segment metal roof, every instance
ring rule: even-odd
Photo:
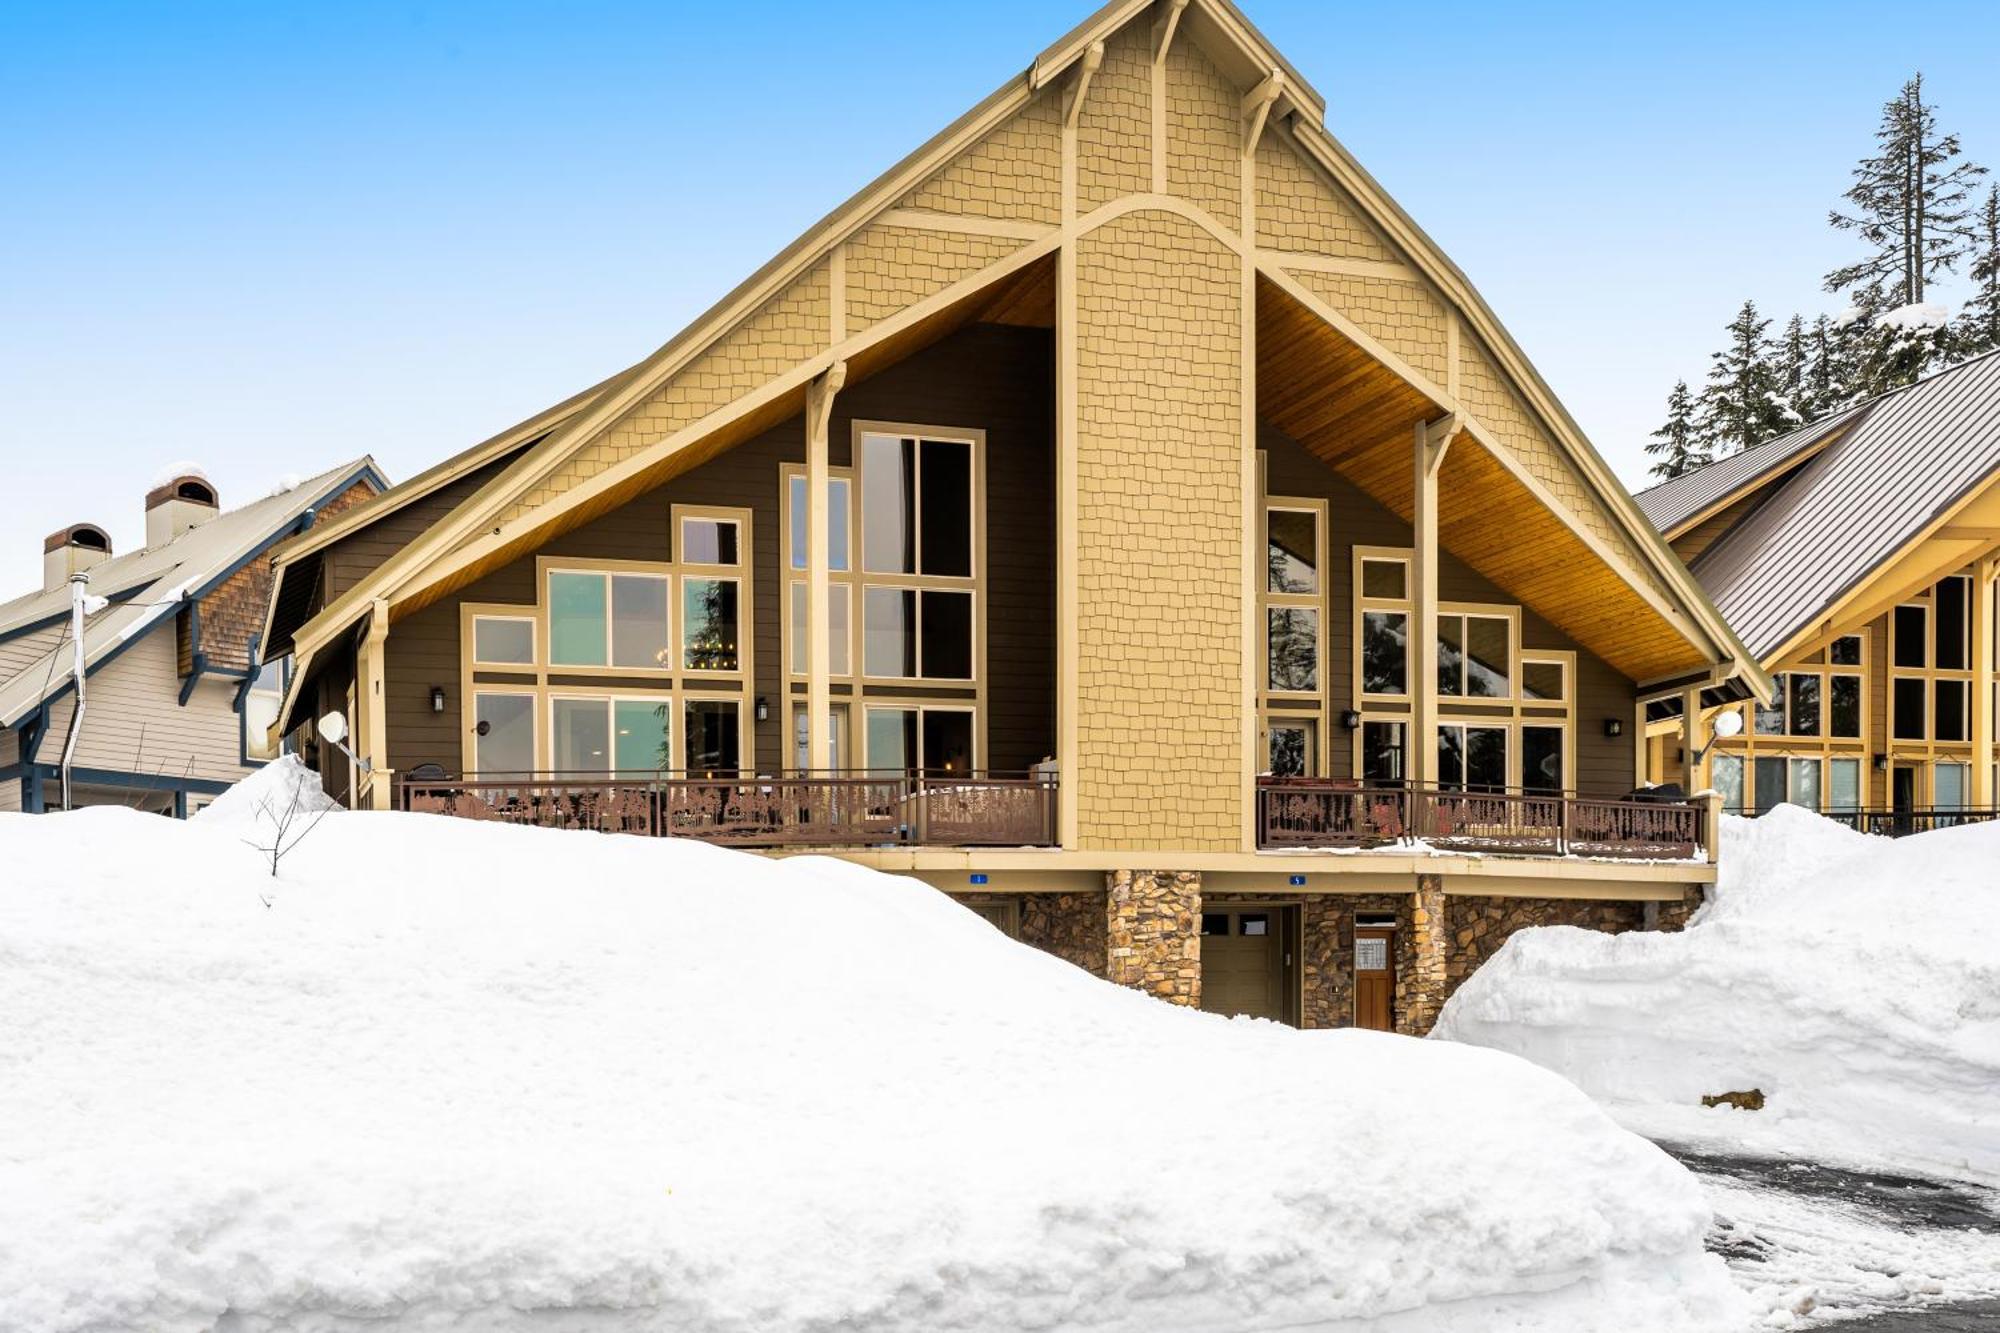
[[[1854,420],[1867,406],[1862,405],[1816,420],[1793,431],[1637,493],[1634,498],[1649,521],[1664,534],[1727,497],[1779,471],[1834,430]]]
[[[383,484],[371,458],[363,457],[309,479],[292,488],[201,522],[171,541],[109,560],[90,570],[89,592],[114,599],[112,605],[90,618],[84,632],[87,668],[178,611],[183,597],[199,593],[293,525],[303,515],[364,477]],[[66,634],[55,646],[0,678],[0,727],[11,726],[68,685]],[[64,615],[72,597],[66,582],[56,589],[33,592],[0,605],[0,638]]]
[[[1701,555],[1691,568],[1748,648],[1763,661],[1963,497],[2000,473],[2000,353],[1989,353],[1872,402],[1853,428],[1798,469],[1760,506]]]

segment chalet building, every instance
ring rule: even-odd
[[[1642,775],[1644,703],[1696,684],[1728,697],[1768,696],[1769,683],[1465,278],[1324,129],[1322,98],[1225,0],[1119,0],[839,209],[649,358],[282,548],[265,641],[298,660],[281,721],[354,805],[701,838],[774,853],[818,849],[930,881],[1026,939],[1106,976],[1184,1003],[1302,1023],[1427,1029],[1449,988],[1521,924],[1561,921],[1617,929],[1676,922],[1715,872],[1703,805],[1628,800]],[[303,735],[314,717],[344,712],[357,762]]]
[[[117,555],[104,528],[84,522],[59,530],[44,541],[42,586],[0,606],[0,813],[62,810],[61,763],[69,748],[71,806],[116,804],[184,816],[264,763],[288,663],[260,649],[271,581],[271,550],[276,544],[381,492],[388,483],[365,457],[248,505],[224,512],[214,485],[196,472],[170,476],[145,494],[145,547]],[[74,650],[71,580],[84,576],[88,593],[107,602],[84,622],[85,708],[72,737]]]
[[[1996,775],[1996,576],[2000,576],[2000,355],[1990,354],[1647,491],[1637,499],[1779,686],[1769,704],[1721,703],[1713,694],[1657,703],[1649,723],[1649,765],[1655,776],[1716,788],[1730,810],[1757,813],[1790,801],[1883,833],[1912,831],[1994,812],[2000,775]],[[1693,745],[1682,720],[1696,718]]]

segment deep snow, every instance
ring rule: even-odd
[[[1682,933],[1609,936],[1567,927],[1515,934],[1448,1002],[1434,1036],[1520,1054],[1572,1079],[1628,1125],[1652,1137],[1868,1167],[1890,1165],[1953,1178],[2000,1179],[2000,823],[1965,826],[1894,841],[1861,835],[1796,807],[1783,806],[1759,819],[1725,819],[1720,879],[1713,899]],[[1703,1109],[1702,1096],[1753,1089],[1766,1094],[1763,1110]]]
[[[187,824],[112,808],[0,822],[0,1330],[691,1329],[1331,1329],[1374,1316],[1381,1330],[1740,1328],[1747,1306],[1700,1240],[1710,1213],[1690,1175],[1554,1075],[1498,1052],[1357,1032],[1313,1033],[1180,1011],[1011,942],[931,888],[825,859],[774,862],[688,843],[541,831],[397,814],[332,814],[283,862],[276,886],[250,840],[256,802],[236,799]]]

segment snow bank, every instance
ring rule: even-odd
[[[798,1330],[1350,1328],[1401,1330],[1734,1328],[1744,1305],[1699,1239],[1710,1213],[1690,1175],[1550,1073],[1498,1053],[1360,1032],[1312,1033],[1179,1011],[1014,943],[931,888],[826,859],[768,861],[699,845],[511,828],[427,816],[333,813],[280,865],[279,894],[242,820],[259,793],[245,790],[187,825],[114,808],[0,821],[0,1329],[42,1330],[597,1329]],[[276,765],[256,785],[292,780]]]
[[[1884,1164],[1977,1179],[2000,1178],[2000,855],[2000,824],[1967,826],[1894,841],[1863,836],[1796,807],[1782,806],[1758,820],[1726,819],[1716,900],[1682,934],[1605,936],[1568,927],[1518,933],[1458,991],[1444,1011],[1436,1037],[1518,1053],[1574,1080],[1628,1125],[1650,1135],[1866,1166]],[[1754,1088],[1766,1095],[1761,1111],[1700,1107],[1701,1097]]]

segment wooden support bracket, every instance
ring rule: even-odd
[[[1259,143],[1273,107],[1286,90],[1286,80],[1282,71],[1275,70],[1245,95],[1240,104],[1240,113],[1244,122],[1243,154],[1246,159],[1254,154]]]
[[[1165,0],[1155,21],[1154,64],[1162,64],[1166,60],[1182,16],[1190,0]]]
[[[1065,127],[1075,129],[1094,76],[1102,64],[1106,52],[1102,40],[1091,43],[1080,62],[1078,75],[1070,93],[1065,112]]]

